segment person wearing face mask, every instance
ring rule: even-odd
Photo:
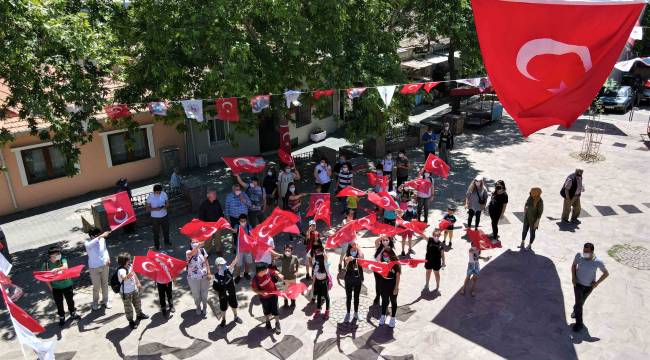
[[[202,245],[202,243],[192,238],[191,249],[186,251],[187,271],[187,277],[192,296],[196,307],[196,314],[205,316],[207,311],[207,301],[211,275],[208,260],[208,255]]]
[[[150,212],[151,219],[152,223],[154,246],[156,250],[160,249],[159,237],[161,228],[163,235],[165,245],[171,246],[171,243],[169,235],[169,223],[167,209],[169,203],[167,194],[163,190],[162,185],[156,184],[153,188],[153,193],[149,194],[146,200],[146,211]]]
[[[442,219],[449,222],[448,228],[444,229],[443,245],[447,238],[449,236],[449,248],[453,247],[452,246],[453,235],[454,225],[457,220],[455,216],[456,206],[450,203],[447,208],[447,212]]]
[[[488,194],[487,188],[485,186],[483,176],[479,175],[478,174],[469,186],[465,198],[465,208],[468,209],[468,218],[467,227],[470,229],[473,217],[476,217],[475,230],[478,229],[480,221],[480,216],[487,202]]]
[[[320,239],[320,235],[316,228],[316,222],[310,219],[308,227],[305,233],[305,240],[304,240],[306,248],[305,258],[306,272],[306,277],[305,275],[306,280],[310,280],[311,278],[310,274],[311,260],[312,249],[315,242]]]
[[[389,302],[391,306],[391,317],[388,326],[392,328],[396,327],[397,296],[398,296],[401,273],[401,267],[399,264],[395,264],[386,276],[387,277],[380,276],[380,283],[379,292],[381,299],[381,316],[379,320],[379,326],[384,326],[386,319]],[[393,249],[385,248],[381,254],[381,262],[399,261]]]
[[[124,312],[131,329],[136,329],[140,321],[141,320],[150,318],[142,312],[141,305],[141,292],[142,286],[137,275],[133,270],[131,255],[126,252],[119,254],[117,259],[118,265],[117,275],[122,288],[120,290],[124,307]],[[134,312],[136,316],[134,320]]]
[[[277,193],[282,204],[278,204],[282,206],[282,209],[287,209],[287,205],[285,201],[286,197],[286,194],[288,190],[289,184],[293,183],[301,179],[299,172],[294,167],[286,166],[284,170],[279,174],[278,179],[278,184]]]
[[[338,192],[342,190],[348,186],[353,186],[353,173],[350,166],[348,164],[344,164],[339,168],[339,172],[337,175],[336,189],[335,193],[338,194]],[[344,201],[343,197],[340,201]]]
[[[429,172],[424,171],[422,174],[422,178],[427,181],[431,182],[431,186],[429,188],[426,192],[417,189],[417,219],[419,222],[422,216],[424,222],[428,224],[429,205],[433,198],[433,194],[434,190],[433,181]]]
[[[382,159],[381,163],[384,175],[388,176],[388,190],[391,191],[393,190],[393,179],[392,179],[394,164],[395,166],[395,161],[394,161],[391,153],[387,152],[384,159]]]
[[[382,255],[385,249],[394,249],[394,243],[392,239],[383,234],[379,234],[381,235],[375,240],[375,246],[374,261],[382,261]],[[375,272],[373,272],[375,280],[375,287],[376,295],[373,301],[373,305],[379,305],[380,297],[381,275]]]
[[[259,183],[258,179],[255,177],[250,178],[248,182],[243,181],[239,174],[235,176],[241,188],[249,198],[251,203],[248,209],[248,222],[254,227],[264,220],[264,213],[266,210],[266,197],[267,195],[265,190]]]
[[[316,165],[314,169],[314,173],[315,183],[320,184],[322,188],[322,192],[328,193],[331,181],[332,171],[332,167],[328,164],[328,160],[326,158],[322,158],[320,162]]]
[[[248,211],[252,204],[250,198],[245,193],[241,191],[241,188],[239,184],[236,183],[232,185],[232,192],[226,196],[225,204],[225,208],[224,215],[228,217],[231,225],[233,228],[238,224],[239,220],[239,216],[243,214],[248,215]]]
[[[303,193],[297,193],[296,187],[294,183],[289,183],[288,190],[285,196],[285,202],[287,206],[287,210],[293,212],[298,215],[299,219],[297,224],[298,228],[301,228],[301,220],[302,218],[300,209],[301,205],[301,199],[309,194]],[[294,241],[294,235],[290,233],[290,241]]]
[[[351,318],[356,321],[361,321],[361,317],[358,313],[361,289],[364,279],[363,268],[357,264],[357,259],[363,259],[364,257],[356,242],[350,242],[345,253],[344,261],[346,270],[344,279],[346,295],[346,315],[343,322],[349,322]],[[354,297],[354,315],[352,316],[351,310],[352,300]]]
[[[239,254],[233,260],[230,265],[227,265],[226,260],[220,256],[215,260],[216,270],[212,284],[212,288],[217,292],[219,300],[220,308],[222,315],[222,320],[219,327],[224,327],[226,324],[226,312],[228,307],[230,307],[233,313],[233,321],[240,325],[243,321],[239,318],[237,313],[238,303],[236,295],[236,290],[232,272],[238,259]]]
[[[269,167],[263,179],[262,186],[266,194],[266,208],[267,213],[273,210],[274,207],[277,206],[278,194],[278,176],[276,173],[275,168]]]
[[[207,189],[206,198],[199,207],[198,214],[198,219],[205,222],[215,222],[224,216],[222,207],[217,197],[217,193],[215,189]],[[221,254],[221,238],[222,232],[220,231],[215,233],[212,238],[207,240],[204,242],[205,250],[209,253],[214,243],[214,246],[217,254]]]
[[[352,170],[352,165],[350,161],[348,161],[346,155],[342,154],[340,154],[338,162],[333,166],[333,175],[338,178],[339,173],[340,174],[342,166],[347,166],[347,167],[351,172]]]
[[[451,132],[449,123],[444,123],[443,128],[439,136],[438,149],[439,147],[439,156],[444,162],[448,164],[448,159],[449,151],[453,150],[454,142],[454,137],[452,132]]]
[[[401,242],[402,247],[401,256],[406,256],[406,254],[413,254],[412,245],[413,231],[407,230],[401,234],[402,241]],[[409,202],[406,209],[403,213],[401,217],[403,221],[411,221],[417,218],[416,206],[413,202]],[[408,252],[405,251],[407,241],[408,243]]]
[[[284,248],[283,254],[276,261],[276,266],[280,273],[284,277],[284,281],[285,287],[291,284],[296,283],[299,267],[299,260],[297,256],[293,255],[293,245],[287,243]],[[295,299],[291,299],[291,307],[295,307],[296,303]],[[284,302],[285,307],[289,306],[288,300],[285,297]]]
[[[383,167],[381,163],[377,163],[375,167],[375,173],[377,180],[375,185],[374,186],[374,191],[377,193],[385,191],[387,191],[387,187],[383,183],[379,181],[385,175],[383,169]]]
[[[72,320],[79,320],[80,316],[77,314],[74,300],[73,286],[74,284],[72,279],[65,279],[57,281],[47,282],[46,283],[52,294],[57,310],[59,317],[59,326],[63,327],[65,323],[64,298],[67,305],[68,311]],[[48,249],[48,259],[42,264],[41,269],[43,271],[50,271],[54,272],[60,269],[68,269],[68,264],[67,259],[62,257],[61,250],[59,246],[53,246]]]
[[[571,269],[572,275],[572,281],[574,288],[575,302],[571,316],[577,320],[572,327],[573,331],[578,332],[584,328],[583,317],[583,307],[584,303],[593,290],[609,276],[608,272],[603,261],[594,255],[594,244],[585,242],[582,253],[576,253]],[[597,270],[600,269],[602,274],[596,281]]]
[[[578,219],[581,211],[581,201],[580,203],[581,194],[585,191],[582,177],[583,173],[583,169],[576,169],[574,173],[568,176],[560,193],[564,200],[563,204],[562,219],[562,223],[569,223],[569,215],[571,215],[571,223],[577,224],[581,223]]]
[[[535,187],[530,190],[529,197],[526,202],[524,210],[524,215],[522,237],[520,247],[523,251],[525,241],[528,231],[530,231],[530,240],[527,249],[531,250],[539,224],[544,208],[544,204],[541,197],[542,189]]]
[[[398,191],[402,184],[407,181],[409,173],[410,167],[410,162],[403,151],[398,152],[398,158],[396,164],[396,173],[397,184]]]
[[[440,278],[440,269],[445,267],[445,260],[444,243],[440,241],[441,230],[436,228],[433,232],[431,237],[428,238],[425,258],[426,260],[425,264],[426,274],[424,291],[429,291],[429,284],[432,270],[434,272],[436,287],[433,293],[439,292]]]
[[[326,255],[322,240],[320,237],[315,239],[309,252],[309,265],[311,266],[312,274],[311,278],[307,277],[308,281],[309,279],[313,280],[314,276],[314,272],[315,270],[313,266],[317,262],[317,257],[321,256],[325,256],[326,260]],[[313,304],[316,300],[316,296],[313,292],[314,288],[312,287],[310,292],[311,296],[310,295],[311,300],[310,300]]]
[[[421,141],[424,147],[424,161],[428,158],[429,154],[435,154],[435,150],[437,138],[437,134],[433,134],[433,129],[430,125],[427,131],[427,132],[422,135]]]
[[[244,276],[248,281],[251,277],[248,271],[252,272],[252,267],[254,263],[253,253],[249,251],[240,251],[239,236],[238,236],[240,231],[245,232],[249,236],[252,230],[252,226],[248,223],[246,214],[241,214],[239,218],[238,224],[233,228],[234,232],[235,245],[234,247],[238,255],[238,260],[235,266],[235,275],[234,280],[235,284],[238,284],[241,278],[240,275],[243,267],[244,272]]]
[[[492,237],[493,241],[497,241],[499,239],[498,230],[498,225],[499,221],[502,217],[505,212],[507,206],[508,200],[508,196],[506,190],[505,182],[502,180],[498,180],[495,185],[495,192],[491,196],[490,201],[488,207],[488,212],[490,216],[491,220],[492,232]]]
[[[280,335],[281,331],[279,319],[278,304],[278,295],[274,294],[278,290],[276,283],[283,280],[283,276],[266,264],[262,263],[259,263],[256,268],[256,275],[251,281],[251,289],[259,296],[262,307],[266,325],[266,329],[274,331],[276,335]],[[275,328],[273,329],[271,325],[271,319],[275,319]]]

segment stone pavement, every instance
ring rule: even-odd
[[[370,307],[374,291],[373,276],[366,276],[361,306],[364,320],[356,324],[341,324],[344,314],[344,290],[339,276],[331,292],[332,314],[328,321],[309,318],[313,308],[303,296],[295,309],[281,309],[282,333],[279,337],[264,330],[259,302],[244,282],[239,285],[239,311],[245,324],[220,328],[214,310],[204,320],[195,315],[186,280],[180,278],[174,292],[177,311],[170,320],[163,320],[158,310],[155,284],[144,279],[143,309],[153,318],[144,321],[136,331],[129,331],[118,296],[114,296],[113,310],[89,312],[90,290],[88,277],[81,277],[75,298],[84,318],[59,330],[54,313],[54,305],[45,287],[31,279],[31,272],[42,257],[43,248],[18,252],[14,280],[28,291],[19,303],[47,326],[44,338],[58,338],[57,359],[209,359],[225,354],[230,359],[379,359],[429,359],[486,358],[541,359],[647,359],[650,355],[650,345],[645,335],[650,329],[650,272],[642,270],[647,262],[647,235],[650,225],[650,192],[647,187],[650,153],[637,149],[650,146],[638,134],[645,133],[647,114],[638,111],[631,123],[626,116],[606,115],[599,120],[609,126],[601,147],[605,160],[586,165],[570,155],[580,150],[583,121],[570,129],[550,128],[523,139],[511,119],[460,135],[451,160],[452,173],[448,180],[437,180],[431,222],[436,224],[448,202],[461,203],[468,184],[477,173],[487,177],[491,186],[498,179],[505,180],[510,200],[500,231],[504,248],[484,252],[493,258],[483,265],[476,298],[458,295],[466,270],[468,244],[457,229],[453,248],[446,253],[448,267],[442,271],[441,295],[423,291],[424,269],[405,267],[398,299],[397,328],[378,327],[377,309]],[[570,330],[573,295],[570,272],[573,257],[587,240],[596,244],[596,255],[604,259],[611,276],[593,292],[585,306],[586,330],[575,335]],[[562,202],[558,193],[566,176],[577,167],[584,168],[583,222],[576,226],[562,226],[559,222]],[[541,186],[546,207],[532,252],[519,250],[521,227],[520,215],[530,187]],[[109,241],[111,256],[127,249],[137,256],[145,253],[152,240],[147,227],[130,236],[116,236]],[[5,360],[22,358],[5,314],[0,317],[0,352]],[[85,262],[84,248],[70,242],[68,257],[73,265]],[[174,255],[180,258],[187,247],[187,241],[173,230]],[[359,233],[359,242],[366,255],[371,257],[373,236]],[[424,257],[424,240],[416,243],[414,259]],[[332,272],[336,273],[338,253],[329,254]],[[422,153],[415,148],[408,154],[421,165]],[[190,216],[175,219],[172,229],[178,229]],[[77,215],[62,210],[54,215],[61,219]],[[489,216],[483,216],[481,226],[489,233]],[[311,186],[303,181],[298,190],[311,191]],[[464,211],[458,210],[459,223],[467,219]],[[631,267],[615,260],[633,259]],[[276,243],[279,247],[287,240],[280,238]]]

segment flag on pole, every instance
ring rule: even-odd
[[[443,178],[447,179],[449,174],[450,168],[442,159],[433,154],[429,154],[425,162],[424,167],[424,171],[435,174]]]
[[[388,86],[378,86],[377,89],[378,92],[385,105],[386,109],[388,108],[392,100],[396,87],[395,85],[392,85]]]
[[[24,326],[16,319],[12,316],[10,316],[16,337],[21,344],[32,350],[39,360],[55,360],[55,355],[54,353],[56,345],[56,341],[52,340],[48,341],[44,341],[36,337],[34,333]]]
[[[237,175],[243,172],[250,173],[259,173],[263,171],[266,165],[265,161],[262,157],[246,156],[241,157],[222,157],[222,159],[231,170],[233,174]]]
[[[187,118],[190,119],[196,120],[199,122],[204,122],[203,105],[203,101],[201,100],[189,99],[191,100],[186,100],[180,101],[183,107]]]
[[[289,129],[289,124],[283,124],[279,126],[280,142],[280,147],[278,150],[278,156],[281,162],[287,165],[291,166],[295,166],[294,160],[291,154],[291,139]]]

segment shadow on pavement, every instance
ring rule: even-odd
[[[611,123],[595,120],[595,121],[582,118],[575,121],[570,128],[567,128],[560,126],[556,129],[559,131],[573,132],[577,132],[584,133],[586,125],[603,129],[605,135],[628,136],[627,134],[615,125]]]
[[[577,359],[571,336],[571,331],[566,322],[564,301],[559,278],[555,267],[550,259],[530,252],[514,252],[509,250],[488,263],[481,272],[477,290],[477,297],[455,295],[431,322],[449,330],[504,358],[533,359]]]

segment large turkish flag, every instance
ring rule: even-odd
[[[237,175],[243,172],[250,173],[259,173],[263,171],[266,166],[265,160],[261,157],[249,156],[243,156],[241,157],[222,157],[222,159],[226,165],[230,168],[233,174]]]
[[[66,269],[58,268],[47,271],[34,271],[33,274],[34,278],[40,281],[47,282],[58,281],[67,279],[76,278],[80,277],[81,272],[86,265],[80,265]]]
[[[126,191],[123,191],[116,194],[103,198],[102,203],[104,207],[109,226],[112,231],[125,225],[133,222],[136,220],[135,213],[132,206],[131,201]]]
[[[484,63],[493,87],[508,113],[513,116],[524,136],[546,127],[557,124],[569,127],[589,106],[613,68],[644,6],[643,0],[588,1],[530,0],[522,1],[506,0],[471,0],[477,32]]]
[[[180,229],[180,233],[186,236],[200,241],[204,241],[208,240],[212,238],[214,234],[221,230],[227,230],[234,231],[227,220],[222,217],[215,222],[205,222],[198,219],[193,219],[187,223]]]
[[[308,208],[306,214],[307,217],[314,216],[316,213],[318,208],[327,202],[329,203],[330,199],[330,193],[310,193],[310,199]]]

